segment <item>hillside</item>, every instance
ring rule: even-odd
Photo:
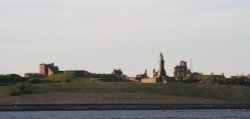
[[[119,78],[110,77],[98,78],[92,78],[80,77],[76,77],[70,74],[54,74],[52,75],[47,77],[43,79],[46,82],[54,82],[58,83],[67,82],[72,82],[85,83],[89,83],[104,82],[130,82],[127,80],[123,80]]]
[[[33,84],[33,91],[31,95],[13,96],[9,95],[11,91],[12,87],[10,86],[0,86],[0,97],[1,95],[0,104],[13,103],[153,103],[176,104],[182,103],[180,104],[209,103],[250,103],[250,86],[228,85],[216,85],[194,84],[173,83],[163,84],[146,84],[122,82],[97,83],[91,83],[74,82],[70,83],[60,83],[38,84]]]

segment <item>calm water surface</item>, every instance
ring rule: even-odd
[[[22,112],[0,112],[0,119],[169,119],[167,118],[174,119],[250,119],[250,111],[248,110],[145,110],[120,110],[116,111],[40,111],[32,112],[34,111]]]

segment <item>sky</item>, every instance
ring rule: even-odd
[[[193,72],[201,72],[204,74],[224,74],[228,76],[240,74],[250,74],[250,57],[249,53],[250,49],[250,0],[72,0],[0,0],[0,73],[5,74],[16,73],[22,75],[27,72],[38,72],[40,63],[50,63],[54,62],[62,70],[78,70],[82,69],[97,73],[111,73],[113,69],[120,69],[129,76],[133,76],[143,73],[146,68],[151,76],[153,69],[158,69],[159,55],[161,51],[165,59],[165,67],[169,76],[173,76],[173,68],[182,60],[187,61]]]

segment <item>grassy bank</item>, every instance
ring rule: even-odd
[[[1,95],[0,103],[25,102],[27,103],[32,102],[44,102],[48,103],[57,102],[62,102],[60,103],[69,102],[73,103],[82,102],[80,103],[88,102],[92,103],[101,102],[131,102],[154,103],[227,103],[231,102],[236,103],[250,103],[250,86],[228,85],[219,85],[197,84],[169,83],[167,84],[146,84],[122,82],[116,83],[112,82],[100,83],[88,83],[74,82],[70,83],[63,83],[41,84],[33,84],[33,91],[31,95],[15,96],[9,96],[12,87],[8,86],[4,86],[0,87],[0,97]]]
[[[81,77],[77,77],[71,74],[54,74],[52,75],[47,77],[43,79],[42,78],[42,83],[62,83],[66,82],[69,83],[67,82],[83,83],[96,83],[100,82],[98,83],[105,82],[130,82],[127,80],[123,80],[119,78],[112,77],[100,78],[91,78]]]

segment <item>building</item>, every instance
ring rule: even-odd
[[[63,73],[64,72],[60,72],[58,67],[53,65],[55,64],[54,63],[48,64],[43,64],[45,63],[39,65],[39,73],[25,73],[25,77],[30,78],[38,79],[42,78],[55,74],[59,73]]]
[[[175,80],[180,81],[181,81],[186,77],[191,74],[191,72],[188,68],[187,66],[187,62],[183,61],[180,61],[179,67],[178,64],[174,69],[174,76]]]
[[[40,74],[44,76],[45,77],[58,73],[59,73],[59,68],[58,67],[53,64],[55,63],[47,64],[43,64],[45,63],[41,64],[40,65]]]
[[[164,58],[162,53],[160,53],[160,55],[159,68],[157,72],[154,70],[153,71],[153,78],[144,78],[139,81],[142,83],[167,83],[167,79],[168,77],[166,73],[165,67],[164,63],[165,64]],[[141,75],[137,75],[139,76]],[[142,74],[141,76],[143,76]],[[138,77],[140,78],[142,77]]]
[[[144,70],[146,71],[142,74],[136,75],[135,79],[139,81],[140,83],[142,79],[144,79],[149,78],[147,72],[147,70]]]
[[[154,75],[154,77],[156,80],[156,82],[167,82],[167,76],[165,68],[165,63],[164,58],[162,53],[160,53],[160,57],[159,66],[158,72],[153,71]]]
[[[223,72],[221,75],[214,75],[212,72],[211,74],[216,82],[219,83],[224,83],[226,79],[225,75],[224,74]]]
[[[225,81],[226,78],[223,72],[221,75],[214,75],[212,72],[211,76],[213,76],[213,77],[217,82],[224,81]]]
[[[54,74],[69,74],[76,77],[80,77],[95,78],[119,78],[128,80],[128,77],[125,75],[123,73],[120,69],[118,70],[114,69],[112,73],[108,74],[101,74],[91,73],[87,71],[83,70],[70,70],[60,71],[58,67],[59,66],[55,66],[54,63],[49,64],[45,64],[43,63],[39,65],[39,73],[27,73],[26,72],[25,77],[32,78],[42,78],[53,75]]]

